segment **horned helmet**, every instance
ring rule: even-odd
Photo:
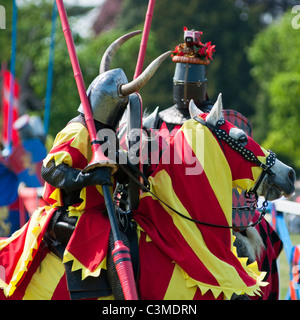
[[[131,38],[141,33],[141,31],[134,31],[123,36],[116,40],[108,47],[103,56],[100,65],[99,74],[92,82],[88,88],[87,93],[94,119],[111,128],[116,129],[121,118],[126,108],[128,101],[128,96],[142,88],[150,79],[164,60],[171,54],[171,51],[166,52],[154,60],[137,78],[130,82],[129,83],[123,70],[119,68],[110,70],[111,61],[113,57],[122,44]],[[83,113],[83,107],[81,103],[78,109],[79,113]]]

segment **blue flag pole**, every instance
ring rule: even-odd
[[[54,63],[55,43],[56,25],[57,15],[57,11],[58,13],[56,2],[54,1],[52,13],[51,37],[50,45],[49,58],[48,66],[47,79],[46,95],[45,102],[44,123],[44,129],[45,135],[47,135],[49,130],[50,117],[51,107],[52,87],[53,83],[53,75]]]

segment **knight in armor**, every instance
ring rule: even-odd
[[[52,148],[44,160],[41,172],[45,183],[43,198],[50,205],[35,211],[29,223],[27,232],[33,232],[30,228],[37,220],[39,227],[35,232],[35,238],[31,244],[27,243],[28,257],[23,263],[27,265],[38,255],[34,249],[43,250],[45,246],[63,260],[66,271],[68,287],[71,298],[110,296],[113,288],[113,295],[122,294],[110,284],[115,281],[116,273],[107,274],[108,266],[112,260],[108,257],[111,227],[106,211],[101,185],[113,186],[118,179],[118,163],[113,164],[112,167],[105,166],[96,168],[88,172],[82,171],[90,163],[92,156],[92,151],[88,129],[84,118],[82,104],[78,109],[79,115],[73,119],[57,134]],[[111,60],[118,48],[126,41],[141,32],[132,32],[116,40],[106,51],[101,62],[99,74],[89,86],[87,93],[92,111],[98,138],[102,144],[107,143],[107,138],[112,141],[116,140],[115,131],[127,105],[130,94],[137,91],[147,83],[162,62],[171,52],[165,53],[152,62],[142,74],[129,84],[123,69],[110,69]],[[19,284],[15,281],[4,288],[5,295],[11,295]],[[20,280],[26,272],[27,266],[20,271],[16,265],[12,276]],[[101,129],[105,129],[111,136],[106,136],[101,140]],[[111,151],[116,154],[118,150],[117,145],[112,145]],[[91,281],[89,275],[94,279],[92,288],[88,285]],[[11,275],[7,275],[8,280]],[[87,282],[83,280],[87,278]]]
[[[106,166],[97,168],[86,173],[82,171],[89,163],[91,155],[91,148],[86,124],[84,118],[82,105],[78,107],[79,115],[70,121],[66,127],[57,135],[53,147],[44,162],[42,170],[42,175],[46,182],[45,193],[52,205],[60,200],[61,204],[50,224],[50,234],[60,241],[70,246],[69,237],[74,232],[75,224],[80,223],[82,210],[85,215],[97,211],[102,221],[98,224],[99,230],[95,232],[101,236],[100,242],[105,246],[109,243],[110,225],[108,218],[105,213],[105,206],[99,185],[107,184],[112,186],[117,181],[121,179],[121,174],[117,171],[112,178],[111,174],[118,170],[118,164],[112,165],[113,169]],[[134,32],[118,40],[107,50],[108,54],[105,53],[100,66],[100,73],[89,86],[87,93],[90,103],[97,132],[97,136],[102,143],[116,141],[115,133],[129,100],[129,95],[140,89],[151,77],[162,61],[166,58],[166,54],[159,57],[135,80],[129,83],[122,69],[116,69],[110,70],[110,62],[113,55],[112,51],[117,50],[118,46],[138,33]],[[112,150],[103,150],[104,154],[107,151],[117,153],[119,148],[112,144]],[[101,129],[105,129],[110,135],[101,138]],[[53,200],[53,194],[59,189],[60,195]],[[59,220],[68,224],[59,224]],[[98,260],[99,266],[104,261]],[[116,288],[112,287],[115,296]],[[79,238],[84,237],[81,232]],[[111,154],[113,159],[116,154]],[[94,220],[88,223],[95,223]]]
[[[46,181],[43,198],[51,205],[35,211],[27,226],[2,246],[7,252],[11,247],[11,257],[15,264],[7,267],[6,282],[3,290],[6,296],[13,297],[15,290],[18,286],[23,286],[22,291],[26,292],[26,273],[32,276],[32,269],[38,268],[37,258],[41,263],[49,257],[50,251],[62,259],[66,274],[67,285],[71,298],[108,297],[113,293],[116,299],[122,299],[115,271],[110,267],[112,260],[110,254],[110,238],[111,229],[105,206],[101,185],[114,185],[122,178],[120,168],[116,162],[111,168],[105,167],[96,168],[88,172],[83,171],[91,161],[92,153],[89,135],[83,114],[82,106],[78,106],[79,115],[70,121],[64,129],[56,136],[53,147],[43,162],[42,177]],[[126,107],[131,95],[146,84],[160,64],[170,53],[165,54],[156,59],[139,77],[129,83],[124,72],[120,69],[110,70],[110,62],[117,49],[122,43],[135,34],[131,33],[115,41],[108,49],[104,55],[100,67],[100,73],[91,84],[87,91],[99,139],[103,146],[114,141],[116,129]],[[205,51],[205,56],[209,59],[213,50],[210,44],[200,45],[199,34],[190,35],[187,31],[185,40],[196,48],[199,53]],[[199,103],[200,108],[208,107],[205,88],[205,99],[203,91],[202,99]],[[107,138],[101,139],[102,128],[113,135]],[[63,284],[59,278],[56,286],[52,283],[53,290]],[[193,59],[188,59],[188,65],[192,64]],[[60,300],[70,298],[60,296]],[[24,238],[23,233],[30,235]],[[14,254],[19,259],[13,259]],[[114,145],[116,151],[118,145]],[[2,253],[0,249],[0,259]]]
[[[176,63],[173,81],[173,99],[174,105],[158,113],[156,109],[145,121],[145,126],[151,129],[157,129],[166,142],[169,142],[186,120],[190,119],[189,108],[189,102],[193,99],[197,107],[204,112],[209,112],[213,105],[208,97],[207,90],[207,75],[206,68],[213,60],[212,55],[215,50],[215,46],[210,43],[202,44],[201,39],[203,32],[199,31],[189,30],[184,26],[184,43],[179,44],[173,52],[172,62]],[[281,251],[283,244],[275,231],[264,218],[256,228],[258,233],[264,243],[261,242],[260,255],[249,257],[249,250],[245,250],[245,241],[249,241],[247,238],[253,237],[252,242],[256,236],[256,231],[248,230],[238,227],[245,226],[251,223],[252,219],[256,220],[259,215],[258,210],[254,213],[233,210],[233,224],[237,227],[235,233],[237,238],[236,243],[239,255],[248,257],[250,262],[257,261],[261,270],[269,272],[267,281],[271,284],[264,289],[263,299],[278,299],[279,291],[278,269],[277,271],[276,261]],[[250,136],[252,136],[252,127],[248,119],[241,114],[234,110],[224,109],[224,118],[243,130]],[[233,207],[246,205],[246,201],[245,196],[234,189],[233,192]],[[251,297],[251,299],[257,299],[257,297]]]
[[[173,52],[172,59],[175,64],[175,71],[173,79],[173,99],[174,105],[164,110],[159,112],[152,127],[160,130],[161,135],[165,136],[168,135],[173,136],[186,120],[190,119],[189,108],[189,102],[193,99],[197,107],[204,112],[208,112],[211,110],[213,103],[209,100],[207,92],[207,75],[206,66],[209,65],[212,60],[212,54],[215,50],[215,46],[209,42],[204,45],[201,41],[201,37],[203,33],[200,31],[189,30],[184,26],[184,42],[178,45]]]

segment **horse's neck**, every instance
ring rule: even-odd
[[[177,134],[172,142],[162,156],[161,162],[156,171],[165,170],[172,181],[172,187],[176,193],[181,193],[180,199],[186,198],[190,202],[189,206],[193,209],[200,204],[208,203],[208,205],[215,205],[211,202],[217,202],[228,219],[231,219],[232,195],[232,178],[230,169],[226,159],[217,141],[208,129],[194,121],[190,120],[185,123]]]

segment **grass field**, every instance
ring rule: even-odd
[[[283,249],[279,257],[279,266],[280,288],[280,300],[285,300],[285,298],[289,285],[289,267],[284,250]],[[290,237],[293,245],[295,245],[300,244],[300,234],[290,234]]]

